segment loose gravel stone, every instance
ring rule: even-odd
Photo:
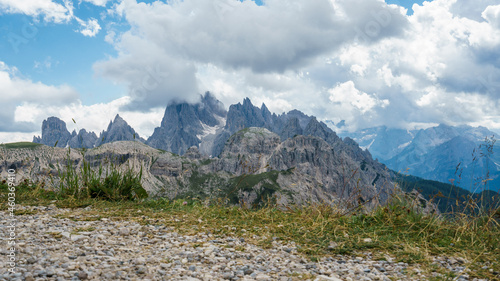
[[[224,280],[254,281],[277,280],[283,281],[306,280],[324,281],[353,280],[427,280],[430,276],[424,276],[419,266],[389,261],[373,261],[370,253],[363,253],[363,257],[350,257],[346,256],[326,257],[316,262],[309,262],[302,256],[298,254],[295,243],[287,243],[275,238],[271,249],[263,249],[249,243],[243,237],[215,237],[211,234],[203,231],[193,235],[180,235],[172,228],[161,225],[143,225],[130,221],[117,221],[105,218],[95,221],[76,221],[55,217],[61,214],[68,214],[72,210],[60,209],[53,206],[49,208],[17,206],[18,208],[37,209],[36,215],[27,215],[17,216],[16,257],[18,261],[15,274],[9,273],[7,265],[0,260],[0,281],[8,280],[180,280],[201,281]],[[461,258],[448,258],[436,257],[434,263],[453,271],[459,276],[458,280],[470,280],[464,265],[467,261]],[[8,229],[0,226],[0,235],[6,237]],[[0,254],[4,257],[10,252],[0,248]],[[0,210],[0,218],[7,218],[7,213]],[[412,276],[406,276],[407,272],[412,272]],[[6,225],[5,219],[0,225]],[[372,242],[365,239],[364,243]]]

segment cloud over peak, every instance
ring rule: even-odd
[[[141,105],[156,106],[161,97],[168,100],[177,98],[188,99],[198,95],[199,74],[199,69],[211,65],[232,72],[259,74],[273,73],[282,74],[300,70],[311,65],[320,57],[331,53],[348,42],[357,42],[361,44],[372,44],[379,40],[401,34],[408,22],[405,16],[401,14],[397,8],[389,6],[382,1],[341,0],[337,1],[320,0],[302,1],[269,0],[261,7],[251,1],[220,0],[216,1],[197,0],[185,1],[143,3],[139,3],[134,0],[125,0],[114,6],[112,13],[123,16],[131,26],[130,30],[120,34],[112,41],[119,52],[118,57],[97,63],[94,68],[102,75],[118,81],[127,81],[131,96],[137,99],[134,93],[141,89],[146,93],[141,99]],[[165,74],[157,88],[150,90],[143,85],[148,75],[144,69],[152,69],[161,68]]]

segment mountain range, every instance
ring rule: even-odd
[[[498,151],[498,145],[492,145],[489,151],[485,140],[487,136],[489,141],[494,133],[483,127],[474,128],[469,126],[461,126],[455,127],[444,125],[418,130],[407,130],[390,128],[383,126],[365,129],[350,133],[343,133],[339,136],[332,130],[345,125],[345,121],[335,125],[328,121],[324,123],[297,110],[278,115],[270,112],[264,103],[258,108],[247,98],[241,103],[231,105],[228,110],[210,92],[206,92],[197,104],[181,103],[172,103],[167,106],[161,123],[147,140],[142,138],[118,115],[98,137],[94,132],[88,132],[84,129],[69,133],[64,122],[56,117],[50,117],[42,123],[42,137],[33,137],[33,142],[57,147],[91,148],[107,143],[123,140],[136,140],[155,148],[171,152],[182,156],[194,145],[203,156],[216,157],[220,155],[231,136],[242,129],[252,127],[264,128],[278,135],[281,142],[299,135],[314,136],[325,140],[332,148],[344,151],[355,160],[366,165],[385,167],[382,163],[396,172],[406,173],[426,179],[449,183],[475,192],[485,188],[498,190],[500,186],[500,154],[493,152]]]
[[[50,117],[42,122],[42,137],[35,136],[32,142],[59,147],[90,148],[115,141],[136,140],[144,143],[154,148],[165,150],[182,156],[191,146],[197,147],[202,154],[214,157],[220,155],[226,143],[233,134],[245,128],[254,127],[265,128],[279,136],[281,141],[291,138],[297,135],[308,135],[321,138],[334,148],[345,151],[357,160],[371,164],[375,163],[368,151],[360,149],[358,145],[348,137],[343,140],[337,136],[335,132],[322,122],[297,110],[292,111],[278,115],[269,111],[264,103],[260,107],[254,106],[248,97],[242,103],[232,104],[226,112],[223,104],[208,92],[201,96],[201,101],[195,104],[183,103],[172,103],[167,106],[160,127],[155,128],[153,133],[146,141],[142,138],[118,115],[109,123],[108,128],[100,133],[98,138],[94,132],[88,132],[83,129],[77,134],[74,130],[71,134],[67,129],[65,122],[56,117]]]
[[[224,198],[231,203],[249,207],[262,205],[269,200],[273,200],[280,206],[293,206],[318,203],[334,204],[339,207],[349,209],[360,204],[370,210],[377,206],[387,203],[391,195],[399,190],[394,184],[392,172],[388,171],[382,164],[365,159],[361,162],[354,158],[363,156],[355,153],[357,148],[346,149],[350,144],[343,145],[341,140],[331,135],[328,139],[332,144],[320,137],[309,135],[298,135],[282,140],[280,136],[263,127],[249,127],[237,131],[226,140],[222,150],[218,157],[209,157],[200,153],[196,146],[189,147],[182,156],[174,153],[151,147],[139,141],[115,141],[82,151],[31,143],[21,143],[0,145],[0,176],[4,176],[9,168],[14,165],[18,179],[26,178],[36,182],[43,182],[57,186],[61,170],[70,169],[78,172],[85,167],[92,167],[105,173],[111,169],[125,170],[132,168],[134,173],[141,174],[141,183],[151,197],[182,198],[198,198],[202,200],[213,198]],[[319,122],[312,118],[306,127],[305,132],[326,134]],[[418,205],[425,211],[436,211],[432,204],[423,203],[418,199]]]
[[[66,123],[57,117],[50,117],[42,122],[42,136],[34,136],[32,142],[42,144],[49,146],[58,147],[91,148],[107,143],[117,141],[136,140],[144,143],[146,141],[138,135],[132,127],[128,125],[126,121],[117,114],[112,122],[110,122],[106,130],[102,131],[99,137],[93,132],[88,132],[84,129],[82,129],[77,133],[75,129],[71,134],[67,129]]]
[[[355,141],[347,137],[342,140],[324,123],[297,110],[279,115],[270,112],[264,103],[258,108],[247,98],[241,103],[231,105],[228,110],[208,91],[201,98],[199,104],[172,103],[167,106],[161,124],[146,141],[142,138],[118,115],[100,135],[82,130],[69,133],[65,123],[56,117],[50,117],[42,123],[42,137],[34,137],[33,142],[46,145],[37,148],[13,151],[6,149],[2,155],[7,157],[3,163],[14,161],[22,154],[25,159],[34,159],[34,163],[19,163],[18,170],[26,170],[26,175],[41,180],[47,175],[57,174],[53,167],[61,163],[76,163],[91,162],[91,166],[102,166],[102,159],[114,154],[115,159],[110,162],[120,166],[129,162],[131,158],[137,159],[132,165],[140,170],[144,177],[143,183],[149,194],[165,197],[192,196],[203,198],[214,196],[226,196],[234,203],[243,201],[250,205],[254,205],[265,197],[271,195],[283,205],[304,204],[308,202],[342,202],[356,205],[363,204],[370,208],[386,202],[391,194],[399,189],[393,183],[394,174],[382,164],[373,160],[369,152],[360,148]],[[89,148],[82,153],[64,153],[64,147]],[[70,157],[72,161],[65,161],[64,157]],[[52,152],[52,157],[43,157]]]
[[[450,126],[441,124],[437,126],[418,130],[408,130],[389,128],[383,126],[365,129],[350,133],[341,133],[342,137],[352,137],[363,149],[368,149],[373,156],[392,170],[413,175],[423,178],[452,184],[466,189],[475,192],[485,189],[500,190],[500,146],[495,143],[495,133],[484,127],[458,126]]]

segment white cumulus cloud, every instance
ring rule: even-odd
[[[86,36],[93,37],[98,33],[101,28],[97,20],[93,18],[87,20],[83,20],[75,16],[73,2],[69,0],[63,0],[63,5],[52,0],[0,0],[0,13],[2,12],[12,14],[23,14],[38,19],[38,17],[42,17],[47,22],[51,22],[59,24],[66,24],[70,23],[74,20],[80,25],[80,29],[77,31]],[[89,0],[92,4],[99,6],[105,6],[108,0]]]
[[[347,42],[355,42],[359,35],[357,30],[367,30],[371,32],[363,44],[372,44],[382,39],[400,34],[408,22],[398,9],[378,0],[341,0],[333,2],[326,0],[299,1],[269,0],[261,7],[250,1],[219,0],[215,1],[199,0],[143,3],[132,0],[125,0],[114,6],[110,13],[124,17],[132,28],[120,34],[110,33],[106,41],[112,42],[119,53],[117,57],[96,63],[95,70],[101,75],[129,85],[130,95],[141,109],[178,99],[193,101],[199,93],[211,89],[199,88],[204,79],[201,72],[207,65],[215,66],[227,74],[236,73],[241,77],[236,83],[247,88],[238,88],[238,92],[252,92],[256,89],[262,89],[261,95],[267,91],[261,84],[280,84],[281,89],[286,87],[286,78],[296,81],[296,73],[314,63],[320,57],[338,49]],[[159,81],[155,81],[148,73],[157,68],[168,75],[161,76]],[[372,20],[381,29],[374,31],[370,29]],[[265,81],[256,81],[257,75]],[[300,77],[294,85],[305,79]]]
[[[70,1],[64,1],[64,6],[51,0],[0,0],[0,10],[5,12],[14,14],[15,13],[23,14],[34,17],[43,16],[46,21],[51,22],[58,23],[62,23],[67,22],[71,20],[73,16],[73,7]]]
[[[100,6],[105,7],[106,5],[110,0],[83,0],[83,1],[91,3],[97,6]],[[80,0],[81,3],[82,0]]]
[[[76,18],[77,22],[79,23],[81,27],[79,31],[79,32],[85,36],[92,37],[96,36],[99,31],[101,27],[96,19],[92,18],[91,18],[86,21],[84,21],[78,18]]]
[[[71,87],[67,85],[51,86],[53,85],[46,85],[40,82],[36,82],[23,78],[19,74],[16,68],[10,67],[3,62],[0,62],[0,92],[3,93],[0,97],[0,103],[5,107],[0,113],[0,131],[9,132],[26,132],[33,131],[37,126],[33,123],[24,121],[16,118],[15,109],[19,104],[28,103],[36,103],[42,108],[49,105],[54,106],[59,106],[72,103],[76,101],[78,97],[78,93]]]

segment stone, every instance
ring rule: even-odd
[[[83,240],[88,237],[85,236],[83,235],[71,235],[71,241],[76,242]]]
[[[130,235],[130,231],[129,229],[124,227],[125,228],[120,228],[119,230],[119,234],[122,236],[126,236]]]
[[[51,210],[41,209],[36,220],[43,222],[34,227],[27,227],[33,218],[23,215],[17,216],[16,226],[27,231],[30,235],[19,235],[17,242],[25,244],[26,251],[17,252],[20,262],[18,266],[19,271],[16,276],[8,274],[4,262],[0,268],[0,279],[13,280],[120,280],[254,280],[282,280],[291,281],[290,274],[303,277],[314,276],[311,280],[323,281],[334,280],[410,280],[415,277],[421,280],[433,279],[419,264],[411,264],[411,270],[403,270],[409,264],[370,260],[369,252],[354,258],[340,255],[333,257],[327,257],[311,262],[299,253],[289,254],[284,248],[296,249],[297,245],[280,240],[274,241],[274,248],[264,249],[250,243],[240,241],[238,236],[215,237],[204,230],[190,235],[175,232],[176,228],[166,228],[156,225],[142,226],[130,221],[98,220],[90,224],[95,228],[88,240],[82,243],[75,243],[68,239],[47,239],[47,233],[61,232],[89,226],[82,222],[57,218],[68,211],[55,207]],[[458,272],[465,269],[462,265],[451,267],[445,257],[442,264],[456,271],[460,280],[467,280],[470,272]],[[143,232],[144,236],[129,235],[125,236],[119,235],[119,228],[126,228],[134,232]],[[113,231],[114,235],[106,235],[109,239],[99,240],[92,235]],[[156,244],[150,244],[152,236],[159,240]],[[0,217],[8,216],[5,210],[0,212]],[[242,247],[242,250],[235,251],[234,246]],[[211,251],[209,256],[203,255],[207,250]],[[409,276],[405,274],[418,274],[417,276]]]
[[[332,277],[323,275],[320,275],[316,276],[316,280],[315,278],[314,281],[342,281],[342,280],[335,277]]]
[[[256,274],[258,275],[254,278],[258,281],[264,281],[271,280],[271,277],[265,274]]]
[[[78,273],[78,277],[80,280],[84,280],[88,279],[88,274],[86,272],[82,271],[81,271],[79,272]]]

